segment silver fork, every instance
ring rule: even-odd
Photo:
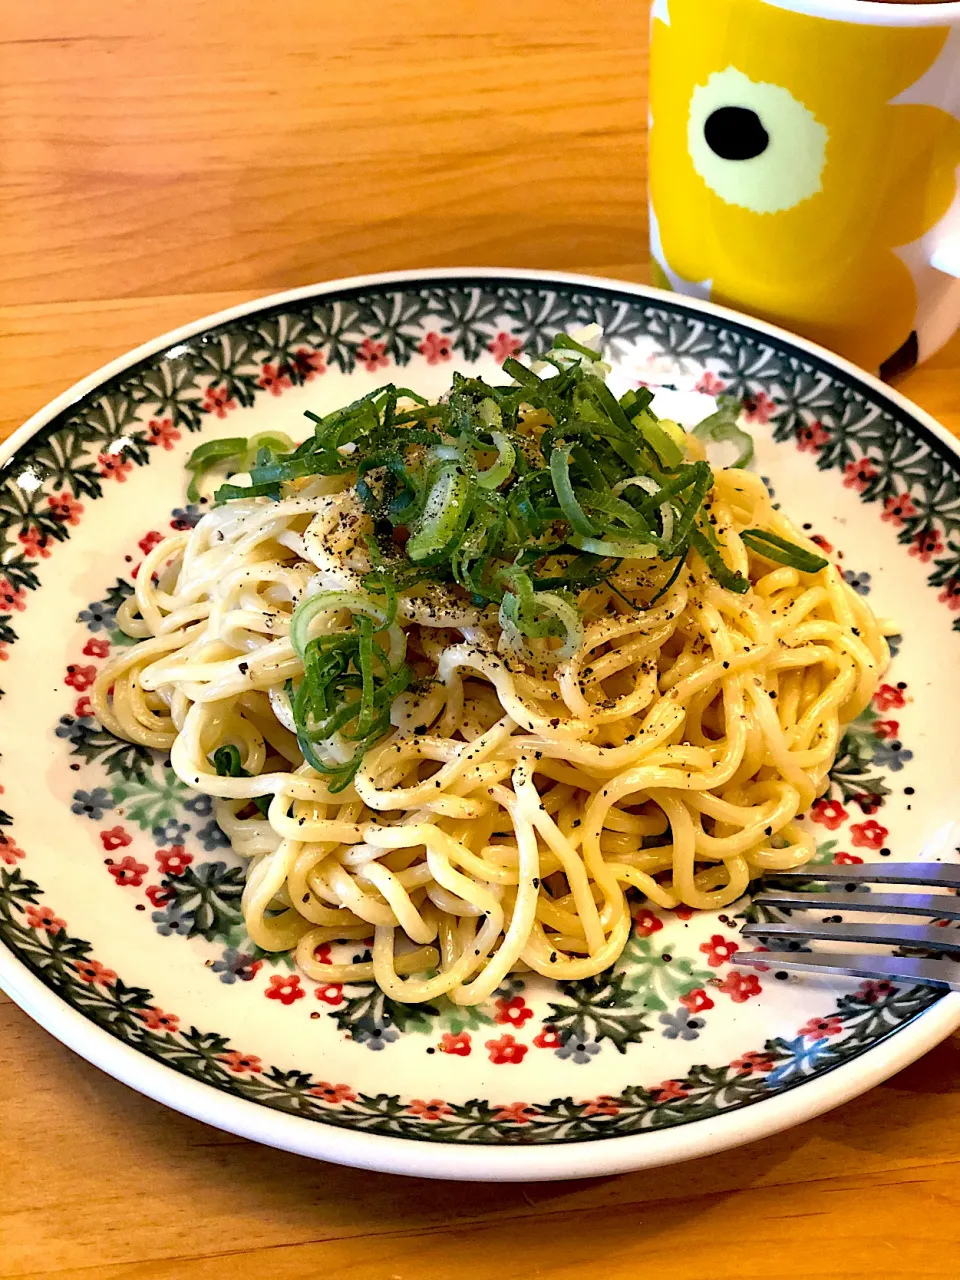
[[[774,874],[776,880],[808,880],[824,882],[830,887],[825,893],[793,892],[779,888],[766,889],[754,898],[754,903],[804,913],[803,917],[780,922],[749,923],[742,932],[745,937],[773,940],[807,939],[846,943],[906,946],[960,957],[960,931],[919,924],[851,923],[811,918],[810,913],[863,912],[919,915],[938,920],[960,920],[960,897],[925,893],[858,893],[860,886],[872,884],[960,889],[960,864],[926,863],[867,864],[844,866],[811,866]],[[903,980],[960,992],[960,962],[946,960],[851,952],[739,951],[730,959],[739,965],[866,978]]]

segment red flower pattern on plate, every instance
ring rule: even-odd
[[[856,802],[864,815],[869,816],[878,812],[883,802],[883,797],[875,793],[866,793],[855,797]]]
[[[54,495],[50,495],[47,500],[54,520],[76,526],[84,509],[83,504],[67,493],[63,492]]]
[[[857,855],[844,851],[837,851],[832,858],[835,865],[857,865],[863,863],[863,858]]]
[[[292,386],[292,380],[284,366],[269,363],[265,363],[261,368],[261,373],[256,384],[261,388],[270,391],[272,395],[278,396]]]
[[[723,393],[726,389],[726,383],[720,378],[709,370],[705,370],[698,381],[695,386],[695,390],[700,393],[712,396],[717,396]]]
[[[117,973],[107,968],[95,959],[84,959],[74,962],[74,967],[82,980],[91,985],[98,984],[108,986],[113,985],[117,979]]]
[[[906,704],[904,690],[897,686],[886,683],[880,685],[873,695],[873,702],[879,711],[886,713],[891,710],[903,708]]]
[[[99,473],[102,478],[114,478],[121,483],[125,483],[128,474],[132,469],[132,462],[120,453],[105,453],[98,454]]]
[[[889,834],[889,830],[873,819],[869,819],[865,823],[851,824],[852,842],[855,847],[877,850],[883,846]]]
[[[595,1116],[606,1116],[610,1117],[618,1115],[621,1107],[616,1099],[609,1095],[601,1095],[596,1098],[585,1103],[582,1113],[584,1117]]]
[[[512,334],[505,331],[500,331],[487,346],[496,361],[501,364],[509,358],[518,356],[522,350],[523,344],[521,340]]]
[[[14,587],[6,577],[0,579],[0,612],[24,611],[26,607],[26,589]]]
[[[163,539],[165,535],[155,530],[150,530],[143,538],[139,540],[138,545],[144,555],[149,554]]]
[[[894,984],[887,980],[878,980],[865,982],[855,994],[860,999],[873,1005],[893,993],[895,989]]]
[[[928,529],[918,532],[913,539],[909,551],[909,555],[916,557],[923,563],[929,562],[933,556],[941,554],[945,549],[941,534],[935,529]]]
[[[901,527],[907,519],[911,519],[917,515],[918,511],[909,494],[905,492],[900,494],[890,495],[885,499],[883,512],[881,516],[881,521],[893,523],[897,527]]]
[[[439,1120],[442,1116],[452,1114],[452,1110],[443,1099],[433,1099],[428,1102],[422,1099],[412,1099],[406,1109],[408,1113],[418,1118],[429,1121]]]
[[[938,593],[938,601],[946,605],[952,611],[960,610],[960,576],[955,576],[947,581],[942,591]]]
[[[65,684],[72,687],[79,692],[84,692],[94,684],[96,677],[96,668],[92,665],[80,666],[72,664],[67,667],[65,679]]]
[[[528,1051],[528,1046],[517,1043],[513,1034],[508,1033],[495,1040],[486,1040],[486,1047],[489,1051],[490,1061],[496,1065],[507,1064],[519,1064]]]
[[[515,1102],[511,1104],[501,1104],[493,1118],[494,1123],[501,1122],[521,1124],[530,1123],[533,1118],[540,1113],[529,1104],[522,1102]]]
[[[317,945],[314,950],[314,958],[318,963],[327,964],[332,964],[331,947],[331,942],[324,942]]]
[[[379,368],[386,367],[389,363],[389,358],[386,353],[386,343],[374,341],[371,337],[367,337],[356,348],[357,359],[364,364],[368,372],[376,372]]]
[[[700,944],[699,950],[708,957],[708,965],[714,968],[718,968],[725,963],[740,949],[738,943],[719,934],[713,934],[708,942]]]
[[[876,720],[873,725],[873,731],[878,738],[885,740],[890,740],[898,738],[900,729],[899,722],[895,720]]]
[[[818,420],[797,429],[795,433],[798,447],[802,451],[816,452],[830,441],[830,431]]]
[[[841,1033],[844,1025],[840,1017],[828,1016],[829,1017],[812,1018],[798,1030],[798,1035],[815,1039],[831,1037]]]
[[[158,1008],[154,1007],[136,1011],[137,1015],[143,1020],[147,1028],[152,1031],[166,1031],[172,1033],[177,1032],[179,1028],[179,1015],[168,1013]]]
[[[85,644],[82,651],[85,656],[100,658],[104,658],[108,656],[111,647],[109,640],[104,638],[90,637]]]
[[[744,400],[744,411],[747,422],[753,424],[767,424],[776,411],[777,406],[774,400],[764,392],[760,391],[756,395],[748,397]]]
[[[774,1066],[774,1060],[771,1054],[760,1051],[751,1051],[730,1063],[732,1069],[740,1073],[751,1074],[757,1074],[766,1073],[772,1070]]]
[[[813,803],[810,816],[814,822],[824,825],[829,830],[836,830],[849,816],[847,811],[839,801],[831,799],[821,798]]]
[[[729,995],[733,1003],[743,1003],[755,996],[761,994],[762,988],[758,978],[753,973],[745,975],[737,970],[727,975],[725,979],[717,985],[717,990]]]
[[[689,921],[692,917],[694,913],[694,909],[686,904],[681,904],[672,910],[672,914],[678,919],[682,921]]]
[[[497,1014],[495,1016],[495,1022],[499,1024],[508,1024],[519,1028],[533,1015],[533,1011],[528,1007],[522,996],[517,995],[509,999],[501,998],[496,1001]]]
[[[25,556],[35,558],[48,558],[51,554],[50,545],[52,540],[48,535],[43,533],[38,526],[32,525],[23,529],[17,537],[23,546]]]
[[[556,1028],[548,1025],[543,1028],[533,1039],[534,1046],[538,1048],[554,1050],[561,1047],[563,1042]]]
[[[161,885],[149,885],[145,891],[146,895],[155,908],[160,908],[174,898],[175,894],[173,890],[167,886]]]
[[[343,1002],[343,986],[339,983],[332,983],[318,986],[315,993],[317,999],[331,1006],[337,1006]]]
[[[715,1003],[707,994],[705,988],[697,988],[680,996],[679,1001],[692,1015],[713,1008]]]
[[[99,833],[101,841],[105,850],[111,852],[119,848],[129,846],[132,842],[132,836],[119,825],[112,828],[103,830]]]
[[[235,1050],[219,1056],[219,1061],[225,1064],[230,1071],[236,1074],[249,1073],[262,1073],[262,1063],[259,1055],[245,1054]]]
[[[657,1104],[683,1099],[689,1096],[689,1091],[683,1087],[683,1083],[678,1080],[667,1080],[648,1090]]]
[[[320,1082],[309,1090],[310,1094],[319,1098],[324,1102],[333,1105],[345,1102],[356,1102],[357,1096],[350,1086],[342,1083],[336,1085],[325,1082]]]
[[[306,992],[301,985],[300,975],[272,975],[269,980],[270,986],[264,993],[268,999],[277,1000],[286,1006],[292,1005],[295,1001],[305,997]]]
[[[440,1051],[457,1056],[469,1056],[472,1050],[470,1033],[464,1031],[456,1034],[444,1032],[441,1038]]]
[[[173,449],[175,442],[180,440],[181,434],[174,424],[172,418],[165,418],[157,420],[151,419],[148,423],[146,444],[154,446],[162,446],[164,450],[168,451]]]
[[[319,350],[302,347],[293,352],[292,365],[295,373],[302,382],[309,382],[327,372],[327,367],[324,353]]]
[[[440,334],[432,331],[427,333],[423,340],[418,345],[418,350],[427,360],[428,364],[434,364],[451,359],[452,355],[452,346],[449,334]]]
[[[126,855],[120,862],[116,862],[112,859],[107,859],[106,864],[110,873],[115,879],[117,884],[122,887],[139,887],[149,869],[147,865],[140,863],[130,855]]]
[[[181,875],[187,866],[193,862],[193,856],[187,853],[183,845],[175,845],[168,849],[158,849],[155,855],[162,874],[177,876]]]
[[[225,418],[228,412],[237,407],[237,402],[226,387],[218,387],[211,385],[206,389],[202,406],[203,410],[216,416],[221,419]]]
[[[663,922],[656,914],[647,908],[643,908],[633,918],[634,931],[638,937],[645,938],[663,929]]]
[[[849,461],[844,468],[844,478],[843,483],[844,487],[855,489],[859,493],[863,493],[878,474],[877,468],[868,458],[864,457],[858,461]]]
[[[55,914],[50,908],[27,905],[25,912],[26,920],[30,927],[43,930],[53,935],[66,928],[66,922]]]
[[[13,866],[18,861],[26,857],[25,853],[21,848],[8,838],[0,835],[0,862],[7,866]]]

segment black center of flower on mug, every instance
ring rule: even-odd
[[[711,150],[722,159],[740,161],[752,159],[762,154],[769,145],[769,136],[758,114],[749,108],[734,106],[725,106],[713,111],[704,123],[704,137]]]

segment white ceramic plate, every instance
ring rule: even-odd
[[[939,997],[929,989],[748,971],[729,964],[749,902],[712,916],[652,912],[637,905],[634,935],[615,971],[585,983],[510,982],[479,1010],[391,1005],[371,986],[316,985],[248,942],[237,905],[243,876],[201,797],[190,796],[160,759],[112,741],[91,719],[84,692],[112,647],[122,642],[114,616],[144,553],[164,530],[198,518],[185,501],[184,459],[199,440],[276,428],[305,436],[304,408],[324,412],[392,378],[429,395],[442,391],[455,367],[494,376],[504,356],[543,349],[556,331],[596,320],[604,326],[617,391],[642,381],[661,387],[656,407],[695,422],[722,389],[749,399],[760,470],[793,520],[808,525],[879,612],[902,620],[903,643],[872,707],[848,731],[826,797],[812,811],[821,861],[955,857],[958,840],[949,749],[960,710],[960,586],[958,448],[944,431],[895,392],[808,343],[716,307],[609,280],[465,270],[370,277],[277,295],[172,332],[105,367],[43,410],[4,446],[0,490],[0,655],[3,806],[0,852],[0,983],[22,1007],[69,1046],[134,1088],[216,1126],[301,1153],[368,1167],[436,1177],[534,1179],[606,1174],[700,1155],[774,1132],[855,1096],[920,1055],[960,1024],[960,996]]]

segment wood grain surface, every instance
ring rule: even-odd
[[[258,294],[351,273],[442,264],[542,267],[647,279],[644,184],[647,5],[639,0],[288,0],[281,6],[246,0],[0,0],[0,435],[91,369],[161,331]],[[212,1280],[244,1273],[285,1280],[318,1275],[340,1280],[578,1280],[589,1273],[611,1280],[666,1274],[673,1280],[948,1277],[960,1275],[960,1038],[955,1037],[873,1093],[785,1135],[681,1167],[598,1181],[519,1185],[434,1184],[342,1169],[252,1145],[161,1108],[103,1075],[63,1048],[0,994],[0,1278]],[[960,435],[960,339],[901,383],[902,389]]]

